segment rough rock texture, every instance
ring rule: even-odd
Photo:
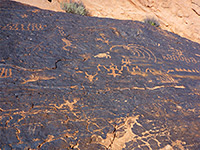
[[[51,10],[55,11],[64,12],[64,10],[62,10],[60,3],[64,1],[62,0],[12,0],[15,1],[20,2],[26,4],[37,7],[42,9]]]
[[[96,0],[83,0],[83,1],[94,16],[105,17],[120,19],[126,19],[137,20],[141,21],[147,17],[153,17],[157,19],[161,22],[161,28],[175,33],[192,40],[200,43],[200,0],[100,0],[102,1]]]
[[[94,18],[42,10],[6,0],[0,0],[0,70],[0,149],[71,149],[90,150],[95,149],[130,150],[159,149],[164,150],[175,149],[179,150],[185,149],[196,150],[200,148],[200,74],[200,45],[177,35],[143,23],[139,22]]]
[[[127,20],[128,19],[141,21],[147,17],[152,17],[158,19],[161,24],[161,28],[175,33],[194,41],[200,43],[200,0],[143,0],[81,0],[86,6],[92,16],[104,17],[108,18],[123,19]],[[59,3],[65,1],[70,1],[68,0],[14,0],[42,8],[47,9],[58,11],[64,11],[60,7]],[[73,0],[76,1],[81,1],[79,0]]]

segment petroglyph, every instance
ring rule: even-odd
[[[166,60],[176,61],[180,61],[188,63],[195,63],[193,64],[199,63],[199,60],[198,60],[193,57],[186,57],[181,50],[170,50],[168,51],[172,53],[168,54],[166,54],[162,55],[163,59]]]
[[[107,74],[107,75],[115,77],[123,75],[123,73],[124,69],[134,76],[137,75],[145,77],[149,76],[151,74],[155,76],[156,76],[157,80],[161,82],[162,83],[179,83],[180,79],[174,79],[177,78],[184,78],[199,79],[200,77],[193,75],[186,75],[170,74],[171,72],[178,71],[187,71],[189,70],[182,70],[178,69],[170,70],[163,72],[164,71],[154,69],[150,67],[146,67],[146,68],[138,66],[133,63],[128,59],[122,59],[121,62],[121,66],[118,66],[112,63],[108,66],[98,64],[96,68],[99,73],[104,72],[103,70],[106,70]],[[101,57],[106,56],[105,53],[100,53],[99,56]],[[191,72],[199,73],[198,72],[198,70],[194,69]],[[77,72],[79,73],[83,73],[82,70],[81,72]],[[146,65],[144,66],[149,66],[147,65]],[[190,70],[188,71],[190,72]]]
[[[181,149],[184,149],[183,145],[187,144],[186,143],[182,141],[178,140],[174,141],[170,139],[169,130],[164,125],[162,129],[156,128],[156,127],[153,121],[149,120],[145,121],[152,125],[155,127],[150,130],[145,130],[145,128],[142,124],[138,122],[143,116],[142,116],[136,115],[138,116],[129,117],[125,119],[125,123],[119,126],[116,126],[114,131],[112,132],[114,133],[108,133],[106,137],[106,139],[104,139],[100,136],[94,135],[92,135],[93,143],[96,143],[104,145],[107,149],[116,150],[127,149],[133,149],[137,148],[153,150],[157,147],[160,147],[162,143],[161,139],[157,137],[162,137],[172,142],[172,145],[167,145],[163,148],[162,149],[164,150],[168,148],[174,149],[173,148],[173,147],[177,147]],[[141,130],[141,131],[140,135],[137,135],[137,129]],[[127,146],[129,142],[130,147],[127,147]]]
[[[181,85],[182,86],[172,85],[163,85],[159,86],[149,87],[142,88],[144,87],[137,87],[133,86],[135,87],[125,88],[121,88],[119,87],[114,89],[117,90],[121,91],[128,90],[150,90],[151,91],[163,88],[172,88],[181,89],[185,89],[185,87]]]
[[[111,52],[107,52],[105,53],[100,53],[94,56],[96,58],[111,58],[110,53]]]
[[[25,81],[20,84],[25,84],[29,82],[35,82],[39,80],[47,80],[56,79],[56,77],[51,77],[36,75],[32,74],[29,78],[30,79],[22,79]]]
[[[2,50],[0,54],[0,136],[0,149],[87,149],[134,150],[184,149],[195,150],[199,148],[199,110],[200,82],[199,58],[199,44],[190,41],[174,34],[159,29],[148,27],[142,23],[125,20],[102,19],[80,16],[37,9],[11,1],[4,0],[0,6],[3,10],[0,14],[4,21],[0,21]]]
[[[120,149],[125,148],[125,144],[128,142],[133,140],[136,141],[135,137],[137,136],[137,135],[133,133],[131,128],[132,128],[134,124],[141,126],[141,124],[136,120],[138,120],[140,116],[138,115],[134,117],[131,117],[127,118],[124,124],[120,126],[116,126],[115,129],[114,133],[108,133],[107,138],[105,139],[103,139],[99,142],[96,143],[101,143],[103,145],[108,148],[110,148],[114,150],[122,150]]]
[[[107,44],[108,46],[109,44],[109,39],[107,39],[105,35],[102,33],[100,33],[101,38],[96,38],[96,41],[100,41]]]
[[[27,18],[29,16],[25,14],[24,14],[20,16],[23,18]]]
[[[64,38],[62,40],[65,44],[65,46],[63,46],[63,49],[67,51],[68,51],[66,47],[68,47],[72,45],[70,41]]]
[[[12,69],[10,68],[0,68],[0,78],[12,78]]]
[[[199,57],[200,57],[200,54],[194,54]]]
[[[57,26],[59,32],[62,37],[66,36],[66,34],[63,28],[64,27]]]
[[[100,67],[102,67],[107,70],[108,74],[107,72],[107,75],[110,75],[114,77],[119,76],[121,76],[122,73],[120,69],[117,69],[119,68],[115,65],[111,63],[112,64],[108,67],[107,67],[103,65],[98,64],[97,68],[99,72],[100,71],[101,71]]]
[[[46,27],[47,29],[47,25],[44,25],[36,23],[32,23],[24,24],[17,23],[15,24],[8,24],[1,29],[4,30],[8,30],[23,31],[40,31],[45,29]]]
[[[68,106],[71,112],[72,110],[73,112],[74,107],[74,103],[75,104],[81,99],[79,98],[73,98],[73,102],[70,102],[68,99],[67,101],[63,95],[63,99],[64,103],[60,104],[59,106],[55,104],[48,104],[50,105],[55,107],[55,108],[60,110],[61,109],[65,109],[65,106]]]
[[[182,68],[184,69],[180,68],[175,68],[175,71],[178,72],[182,72],[195,73],[200,73],[200,71],[196,69],[188,69]]]
[[[89,75],[86,71],[85,74],[86,75],[85,78],[89,80],[91,82],[93,82],[94,77],[98,75],[98,73],[93,74],[95,75]],[[94,79],[97,80],[98,80],[98,78]]]
[[[135,58],[141,59],[144,60],[157,62],[157,58],[152,51],[147,48],[144,47],[140,45],[141,46],[134,44],[129,44],[127,45],[115,45],[110,48],[110,51],[113,52],[119,53],[122,52],[126,51],[130,52],[132,57]]]

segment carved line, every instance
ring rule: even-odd
[[[102,42],[107,44],[108,46],[109,44],[109,40],[106,40],[106,38],[104,34],[102,33],[100,33],[101,38],[96,38],[96,41],[102,41]]]
[[[28,23],[28,25],[21,24],[17,23],[15,24],[9,23],[11,24],[8,24],[1,29],[4,30],[9,30],[24,31],[37,31],[44,30],[47,26],[48,25],[44,25],[35,23]]]
[[[29,82],[35,82],[39,80],[46,80],[57,79],[55,77],[51,77],[41,76],[32,75],[31,74],[30,79],[24,80],[26,79],[22,79],[25,81],[20,84],[25,84]]]
[[[162,56],[164,60],[179,61],[185,62],[188,63],[194,63],[195,64],[199,62],[200,61],[198,61],[193,57],[188,57],[190,58],[186,57],[183,53],[182,55],[182,51],[175,51],[175,52],[171,54],[167,54],[163,55]]]
[[[200,57],[200,55],[198,54],[194,54],[199,57]]]
[[[0,78],[9,78],[10,77],[11,79],[12,75],[12,69],[10,68],[8,69],[4,68],[0,68]]]
[[[162,88],[168,88],[168,87],[181,89],[185,89],[185,86],[170,85],[161,85],[161,86],[147,87],[141,88],[143,87],[137,87],[133,86],[135,87],[125,88],[121,88],[119,87],[114,89],[117,90],[121,90],[119,91],[128,90],[154,90]]]
[[[93,82],[94,77],[98,75],[98,73],[95,73],[95,75],[89,75],[86,71],[85,74],[86,75],[85,78],[89,80],[91,82]],[[98,80],[98,78],[95,79]]]
[[[152,59],[155,61],[153,62],[157,62],[157,58],[156,57],[152,51],[148,49],[145,49],[143,46],[134,44],[128,44],[127,46],[125,45],[115,45],[110,48],[110,51],[115,51],[112,49],[116,48],[120,48],[120,47],[129,51],[131,51],[134,56],[139,58],[151,60]],[[146,54],[147,56],[144,55]]]
[[[107,52],[105,53],[100,53],[94,56],[96,58],[111,58],[110,53],[111,52]]]

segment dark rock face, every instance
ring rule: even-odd
[[[195,149],[200,149],[200,102],[200,45],[173,34],[140,22],[124,21],[86,17],[42,10],[6,0],[0,0],[0,29],[0,42],[1,46],[0,57],[0,149],[7,149],[94,149],[111,149],[115,150],[122,149],[126,150],[133,149]]]

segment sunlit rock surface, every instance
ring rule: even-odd
[[[171,149],[189,149],[196,150],[200,148],[200,118],[200,102],[200,45],[177,35],[143,23],[139,22],[94,18],[42,10],[6,0],[1,0],[0,7],[0,46],[0,143],[0,149],[78,149],[82,150],[97,149],[127,150],[134,149],[160,149],[164,150]]]

